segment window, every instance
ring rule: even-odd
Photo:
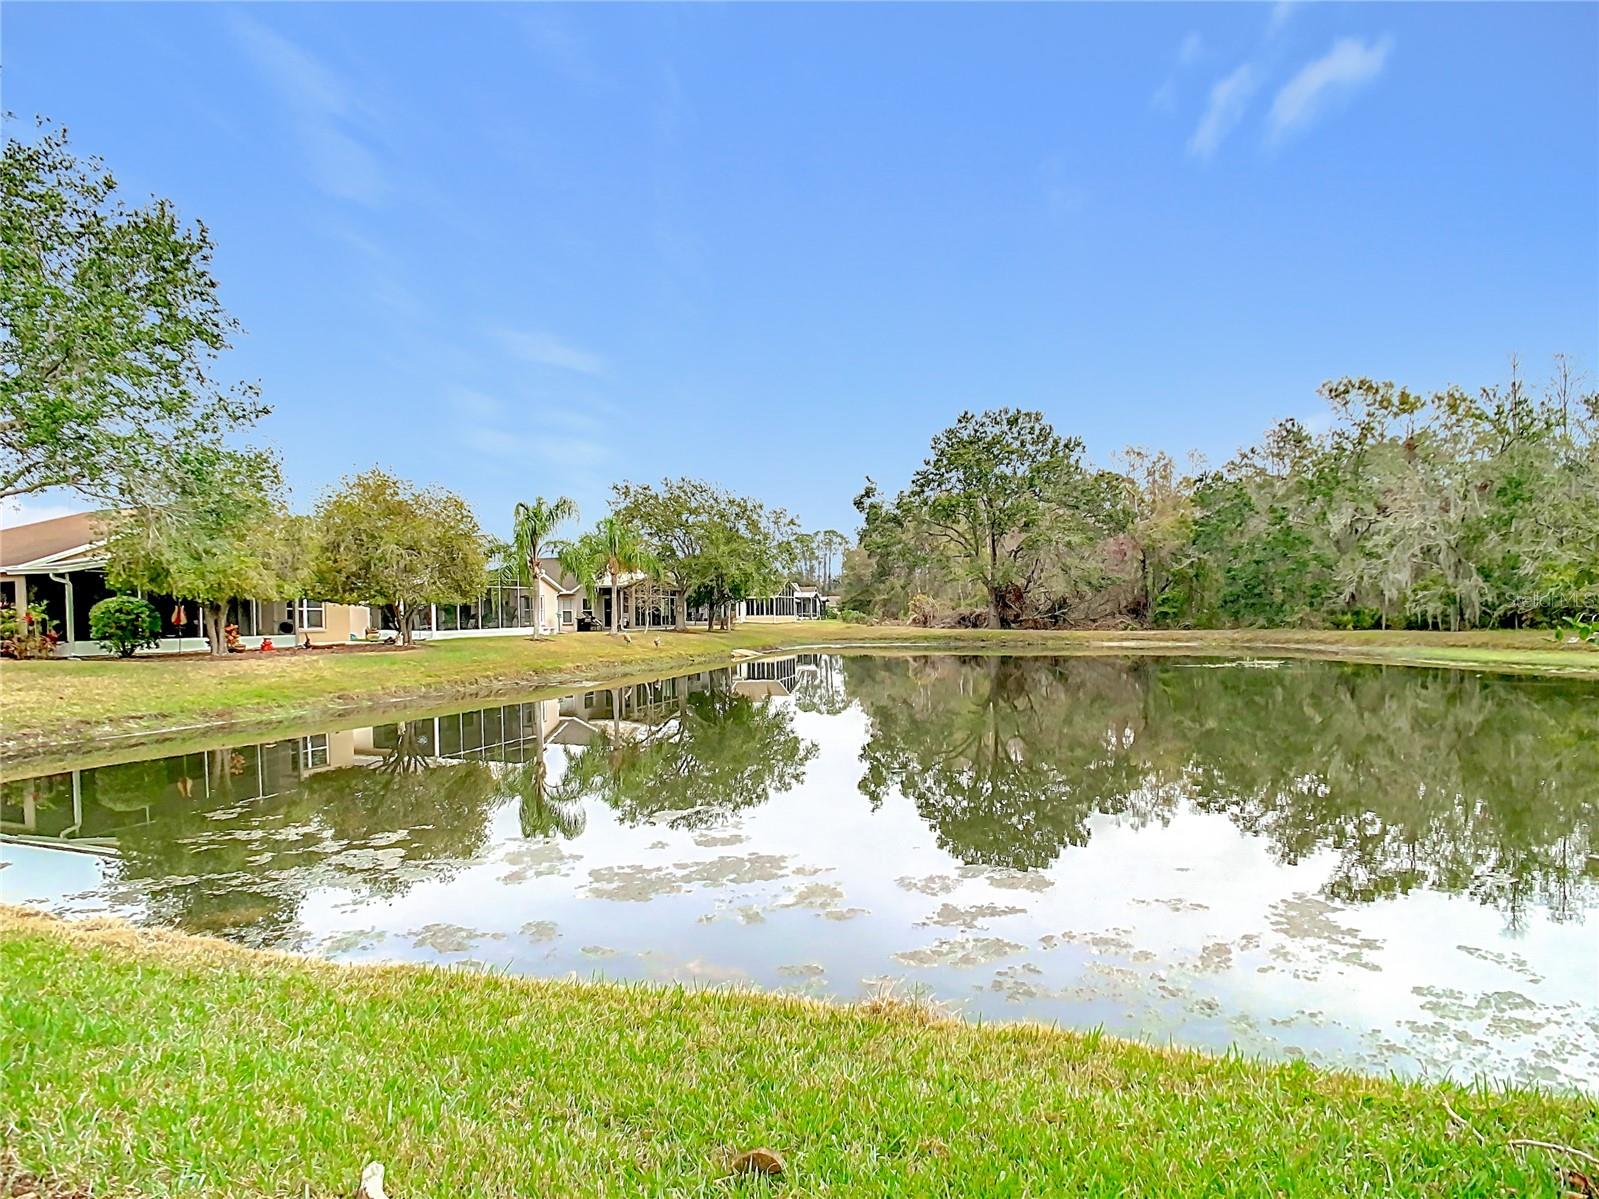
[[[301,738],[298,746],[299,770],[304,771],[326,766],[328,762],[328,734],[319,734]]]
[[[325,629],[324,616],[324,601],[319,600],[301,599],[294,602],[293,617],[297,629],[319,631]]]
[[[570,604],[563,604],[560,615],[562,625],[570,625],[574,623],[574,613]]]

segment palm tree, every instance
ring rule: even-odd
[[[570,497],[560,496],[548,502],[540,495],[532,505],[518,501],[514,507],[510,563],[520,584],[533,587],[535,594],[535,617],[533,638],[539,637],[542,626],[543,591],[539,580],[542,567],[542,556],[552,533],[560,525],[578,517],[578,507]]]
[[[591,604],[597,603],[597,587],[599,576],[608,575],[611,582],[613,603],[610,635],[619,636],[622,601],[621,580],[623,575],[641,572],[654,577],[661,569],[659,561],[632,527],[612,516],[607,516],[598,522],[594,530],[584,534],[573,542],[552,545],[563,568],[582,580]]]

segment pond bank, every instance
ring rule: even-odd
[[[1581,1159],[1521,1143],[1539,1141],[1594,1152],[1599,1129],[1591,1098],[1400,1082],[1162,1049],[1024,1024],[975,1027],[893,1000],[850,1006],[736,991],[533,980],[412,966],[346,967],[107,922],[68,922],[0,907],[5,1057],[14,1066],[0,1097],[0,1118],[20,1167],[52,1183],[45,1193],[282,1195],[350,1193],[366,1160],[382,1160],[394,1196],[697,1193],[713,1188],[739,1153],[770,1147],[786,1161],[785,1191],[838,1194],[1560,1194],[1559,1166],[1585,1168]]]
[[[695,631],[638,634],[629,642],[599,634],[567,634],[556,638],[488,637],[436,642],[403,652],[289,652],[210,658],[6,662],[4,668],[5,711],[0,750],[8,765],[114,750],[133,741],[146,748],[222,732],[260,731],[297,722],[336,720],[353,711],[391,710],[491,698],[511,692],[633,678],[728,662],[741,655],[826,646],[975,651],[996,649],[1060,653],[1266,654],[1387,663],[1599,676],[1599,649],[1554,644],[1543,632],[1414,633],[1277,630],[1174,630],[1122,632],[945,630],[814,622],[740,627],[728,633]]]

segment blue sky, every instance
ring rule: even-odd
[[[487,527],[502,532],[514,499],[565,492],[598,516],[612,479],[697,474],[790,508],[810,527],[855,528],[850,501],[867,473],[891,490],[903,484],[935,432],[964,407],[1038,406],[1102,462],[1130,442],[1224,459],[1278,417],[1319,415],[1318,382],[1353,372],[1429,387],[1499,381],[1513,351],[1537,379],[1558,350],[1599,371],[1599,6],[1588,4],[969,6],[10,5],[3,16],[4,107],[66,123],[79,150],[101,153],[132,195],[163,194],[213,230],[225,300],[246,328],[223,370],[259,382],[275,410],[260,435],[281,450],[299,508],[340,475],[375,463],[462,491]]]

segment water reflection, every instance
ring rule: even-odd
[[[1423,886],[1473,895],[1518,922],[1532,904],[1563,920],[1592,904],[1599,875],[1599,698],[1592,684],[1338,664],[1261,664],[1252,669],[1198,662],[997,657],[851,658],[844,661],[848,692],[871,718],[861,790],[874,804],[894,790],[911,799],[944,848],[965,863],[1032,869],[1049,866],[1065,847],[1086,845],[1095,813],[1162,822],[1183,804],[1224,814],[1242,830],[1265,837],[1285,864],[1327,849],[1339,854],[1327,894],[1345,902],[1364,902]]]
[[[350,958],[480,959],[518,971],[747,982],[847,997],[882,975],[904,977],[976,1012],[1105,1025],[1115,1031],[1386,1069],[1475,1069],[1566,1086],[1599,1076],[1599,976],[1583,917],[1599,898],[1599,688],[1587,682],[1336,664],[1003,656],[798,655],[563,697],[0,783],[0,894],[69,911],[112,911],[142,921]]]

